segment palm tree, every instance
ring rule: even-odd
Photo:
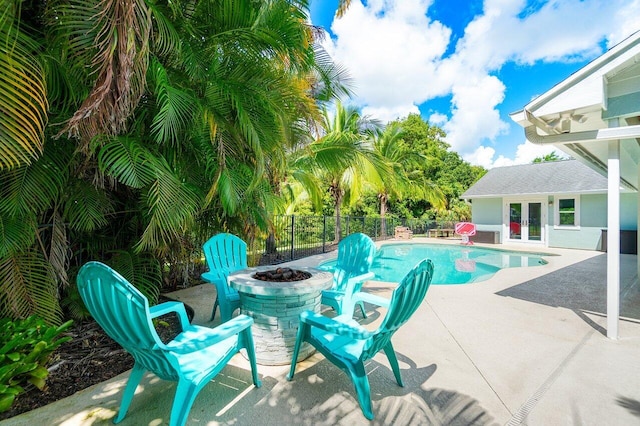
[[[541,157],[536,157],[533,161],[533,163],[550,162],[558,161],[562,159],[561,158],[556,151],[554,151]]]
[[[419,161],[428,161],[425,156],[413,150],[407,149],[403,141],[404,133],[401,126],[398,122],[391,122],[383,132],[378,132],[374,140],[373,147],[374,153],[387,165],[386,169],[370,169],[367,183],[376,193],[379,201],[381,222],[381,235],[386,237],[386,216],[389,201],[393,199],[401,199],[409,193],[414,199],[425,199],[438,209],[444,208],[446,204],[445,196],[436,185],[426,178],[420,170],[407,170],[407,167]]]
[[[380,127],[378,122],[367,117],[362,117],[356,108],[347,106],[338,101],[333,113],[325,106],[322,111],[321,132],[314,141],[294,154],[291,163],[291,173],[307,190],[317,206],[320,202],[319,188],[325,187],[331,196],[335,217],[335,243],[339,242],[342,234],[341,225],[341,207],[346,203],[352,203],[359,198],[363,185],[365,171],[369,168],[381,169],[385,167],[372,150],[371,137],[374,131]]]
[[[62,315],[58,299],[71,288],[73,268],[92,258],[114,263],[132,274],[126,278],[153,294],[161,283],[160,264],[189,265],[194,254],[200,251],[199,242],[216,230],[226,229],[247,234],[266,228],[277,199],[263,176],[283,163],[287,140],[300,139],[306,130],[303,124],[318,116],[317,105],[306,78],[316,64],[312,30],[307,23],[306,2],[233,0],[214,0],[165,2],[76,0],[36,2],[8,1],[11,13],[0,13],[0,35],[5,55],[0,58],[0,74],[27,76],[0,80],[0,111],[0,129],[10,129],[10,139],[1,138],[0,193],[0,315],[19,318],[37,312],[51,322],[58,322]],[[20,111],[32,121],[26,124],[21,121]]]

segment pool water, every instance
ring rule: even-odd
[[[529,267],[543,265],[547,263],[539,253],[514,252],[470,246],[415,243],[405,243],[401,244],[385,244],[378,249],[371,270],[375,275],[374,280],[396,282],[405,276],[407,272],[423,259],[430,258],[434,264],[434,273],[432,284],[444,285],[453,284],[461,284],[484,281],[490,278],[500,269],[516,267]],[[319,269],[331,271],[337,262],[333,260],[319,264]]]

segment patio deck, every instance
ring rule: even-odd
[[[368,422],[361,413],[349,378],[317,353],[301,364],[292,382],[285,381],[287,366],[271,367],[257,366],[264,386],[258,389],[252,387],[248,364],[243,357],[237,355],[214,381],[200,392],[190,413],[189,424],[282,425],[450,424],[547,425],[638,425],[640,420],[640,298],[635,255],[621,255],[621,305],[620,340],[612,341],[605,337],[606,255],[599,252],[551,249],[531,250],[541,251],[560,255],[548,257],[549,265],[501,270],[490,280],[475,284],[431,287],[424,302],[409,322],[394,335],[394,343],[405,383],[404,389],[397,386],[384,356],[379,353],[368,365],[375,420]],[[5,421],[2,425],[107,425],[116,413],[128,372],[109,381],[89,388],[63,400]],[[122,425],[167,425],[175,385],[147,375]],[[176,292],[170,295],[191,305],[196,311],[195,323],[206,324],[215,292],[214,286],[205,284]],[[383,294],[389,290],[389,284],[370,282],[366,288]],[[315,256],[293,263],[314,266],[327,256]],[[370,310],[370,321],[378,321],[381,312]]]

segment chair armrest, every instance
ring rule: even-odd
[[[375,274],[372,272],[368,272],[363,274],[349,278],[347,280],[343,293],[348,295],[360,291],[365,281],[366,281],[375,277]]]
[[[185,340],[176,340],[169,342],[166,346],[170,351],[179,354],[191,353],[205,348],[225,340],[238,334],[251,327],[254,321],[251,317],[241,314],[222,324],[212,329],[204,327],[191,327],[186,332]],[[193,335],[188,335],[191,330]]]
[[[177,313],[179,319],[183,330],[190,325],[186,311],[183,303],[176,301],[169,301],[153,306],[149,308],[150,315],[152,319],[173,312]]]
[[[362,340],[370,338],[374,334],[369,331],[362,328],[352,326],[352,325],[329,318],[311,311],[305,311],[300,314],[300,321],[305,324],[318,328],[337,335],[350,337],[355,339]]]
[[[390,304],[390,299],[375,295],[365,292],[356,292],[352,297],[352,301],[354,304],[360,301],[366,302],[372,304],[382,307],[388,308]]]
[[[348,279],[348,282],[359,283],[364,283],[365,281],[373,279],[376,275],[372,272],[369,272],[362,274]]]

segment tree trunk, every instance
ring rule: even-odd
[[[334,205],[335,213],[335,231],[334,244],[338,244],[341,239],[341,212],[342,194],[338,191],[335,197],[335,207]]]
[[[380,205],[381,228],[381,236],[384,240],[385,239],[387,235],[386,219],[387,203],[387,197],[384,193],[379,195]]]

